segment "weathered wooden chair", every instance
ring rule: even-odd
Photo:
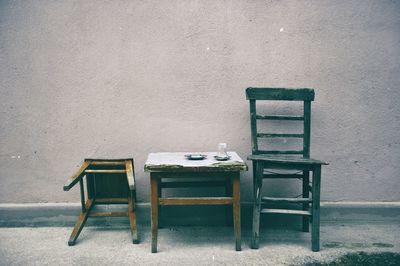
[[[312,228],[312,251],[319,251],[320,203],[320,188],[321,166],[328,163],[310,158],[310,143],[311,103],[314,99],[314,89],[254,88],[248,88],[246,91],[246,96],[249,101],[250,105],[251,137],[252,141],[252,155],[248,156],[248,159],[253,161],[253,192],[254,196],[253,217],[252,240],[251,247],[257,249],[259,246],[259,235],[260,213],[274,213],[299,215],[303,216],[303,231],[309,232],[309,220],[311,220]],[[283,178],[297,178],[302,180],[302,198],[289,198],[263,197],[262,193],[263,179],[270,178],[276,179]],[[265,100],[274,101],[303,101],[303,113],[296,116],[290,115],[261,115],[256,112],[256,102]],[[274,122],[281,121],[302,121],[303,127],[303,133],[298,134],[262,133],[258,131],[258,120],[274,120]],[[263,138],[302,138],[302,150],[273,150],[269,149],[261,150],[259,147],[259,140]],[[288,204],[286,203],[302,204],[301,210],[297,209],[290,209],[262,208],[268,203]],[[287,173],[287,170],[297,170],[298,173]],[[310,185],[310,172],[312,172],[312,181]]]
[[[132,240],[133,243],[138,243],[135,207],[136,195],[134,171],[134,164],[133,159],[120,159],[116,160],[100,159],[85,159],[77,173],[72,176],[64,187],[64,192],[69,190],[79,181],[80,187],[82,211],[78,219],[68,242],[70,246],[74,245],[88,217],[129,217]],[[128,204],[128,212],[92,212],[93,207],[98,204]],[[87,193],[87,200],[85,204],[84,182],[82,178],[86,175]]]

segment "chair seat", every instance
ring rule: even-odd
[[[328,163],[326,162],[310,158],[305,158],[290,156],[283,156],[259,154],[257,155],[251,155],[247,157],[248,160],[259,161],[265,161],[274,163],[291,164],[314,165],[328,165]]]

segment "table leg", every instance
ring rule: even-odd
[[[158,204],[158,228],[162,228],[163,227],[162,223],[163,224],[162,218],[163,218],[162,214],[161,205]],[[162,178],[158,179],[158,198],[162,198],[162,179],[160,179]]]
[[[158,223],[158,219],[159,199],[158,195],[159,177],[157,176],[153,173],[151,173],[151,225],[151,232],[152,236],[151,243],[151,252],[156,254],[157,250],[157,243]]]
[[[240,251],[241,249],[241,227],[240,206],[240,173],[235,173],[233,179],[233,191],[232,195],[233,201],[233,210],[234,230],[236,247],[236,251]]]
[[[225,188],[225,196],[228,197],[232,197],[232,186],[233,188],[232,177],[230,176],[226,178],[225,183],[226,181]],[[226,225],[228,226],[232,226],[233,222],[232,220],[233,216],[232,217],[233,210],[231,205],[226,205]]]

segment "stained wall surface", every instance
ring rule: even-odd
[[[316,89],[316,100],[313,104],[312,133],[312,156],[331,162],[323,170],[322,199],[332,201],[400,201],[400,15],[400,1],[379,0],[330,1],[326,0],[304,1],[217,1],[213,0],[125,1],[11,1],[1,0],[0,7],[0,203],[53,202],[78,202],[78,188],[66,194],[61,187],[85,157],[134,157],[139,201],[149,202],[149,174],[142,172],[147,153],[161,151],[214,151],[219,142],[225,142],[244,158],[250,153],[250,132],[248,103],[245,98],[245,88],[251,86],[311,87]],[[251,201],[251,169],[242,175],[242,200]],[[272,194],[297,193],[294,183],[269,189]]]

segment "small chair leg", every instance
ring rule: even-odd
[[[129,208],[128,212],[129,216],[131,233],[132,239],[132,243],[134,244],[138,244],[137,225],[136,220],[135,205],[135,201],[133,196],[132,195],[129,199],[128,197],[128,208]]]
[[[302,187],[303,197],[304,198],[309,198],[309,171],[303,171]],[[309,217],[303,216],[302,229],[303,232],[309,232]],[[303,210],[309,211],[309,203],[303,203]]]
[[[311,235],[312,241],[312,251],[319,251],[320,249],[320,215],[320,188],[321,170],[321,166],[319,165],[315,167],[313,172],[312,181],[312,237]]]
[[[252,241],[251,248],[256,249],[258,249],[259,245],[259,236],[260,222],[261,200],[262,190],[263,170],[262,163],[258,162],[256,165],[256,173],[254,177],[255,179],[254,181],[253,179],[254,191],[253,215],[252,234]]]
[[[94,203],[92,199],[88,199],[86,205],[86,211],[81,213],[78,219],[70,236],[68,243],[69,246],[74,246],[77,239],[85,224],[85,223],[89,216],[89,214],[93,206],[93,202]]]

